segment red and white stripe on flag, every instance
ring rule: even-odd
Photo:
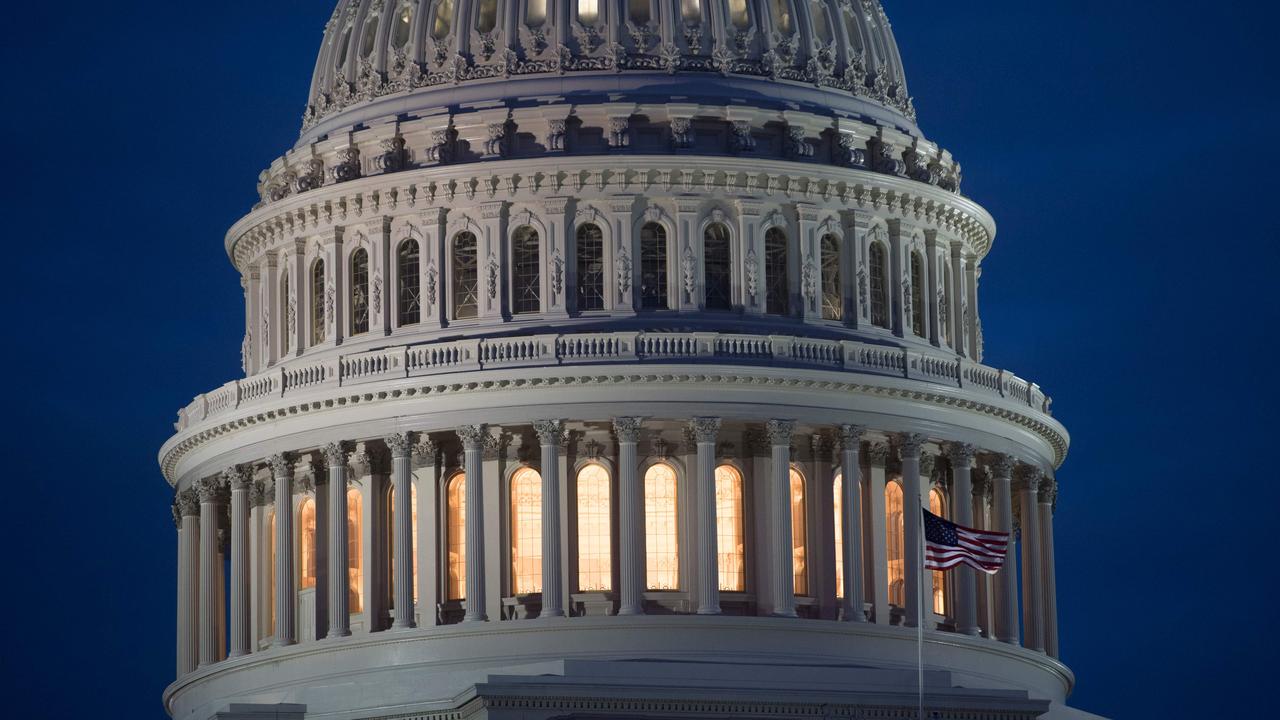
[[[925,557],[925,567],[929,570],[947,570],[963,563],[990,575],[995,574],[1004,563],[1010,537],[1008,533],[980,530],[962,526],[935,515],[927,510],[923,510],[924,515]]]

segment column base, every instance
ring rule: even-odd
[[[323,640],[328,640],[342,638],[351,636],[350,630],[337,631],[335,632],[333,631],[329,632],[324,636]]]

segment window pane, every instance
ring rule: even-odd
[[[412,239],[408,239],[401,243],[398,252],[398,324],[402,326],[415,324],[421,321],[420,266],[420,253],[418,241]]]
[[[592,25],[596,23],[599,17],[598,4],[598,0],[577,0],[577,14],[579,22],[585,25]]]
[[[540,311],[540,278],[539,235],[533,227],[523,226],[513,231],[512,240],[513,312],[517,314],[524,313],[535,313]]]
[[[885,493],[886,497],[886,551],[888,570],[889,602],[899,607],[905,607],[904,566],[903,490],[897,482],[886,483]]]
[[[766,232],[765,247],[766,312],[770,314],[789,315],[789,298],[788,245],[786,234],[780,229],[775,227]]]
[[[717,554],[719,585],[720,591],[745,592],[745,566],[743,488],[742,475],[731,465],[721,465],[715,469],[717,543]]]
[[[822,310],[824,319],[833,320],[841,320],[843,316],[843,297],[840,267],[840,252],[839,241],[834,235],[828,234],[821,239],[821,249]]]
[[[735,27],[742,30],[750,28],[751,24],[751,20],[747,0],[729,0],[729,4],[730,20]]]
[[[514,594],[519,595],[542,592],[542,482],[539,472],[524,466],[512,475],[510,491],[511,498],[510,519],[512,589]]]
[[[357,489],[349,489],[347,495],[347,513],[348,577],[349,611],[353,613],[362,612],[364,596],[363,577],[362,496]]]
[[[680,0],[681,12],[682,19],[687,22],[698,22],[701,18],[701,0]]]
[[[453,20],[453,0],[437,0],[437,8],[432,27],[432,37],[437,40],[444,39],[450,32]]]
[[[842,473],[837,472],[834,478],[833,485],[834,544],[835,562],[835,575],[836,595],[839,599],[844,597],[844,570],[843,527],[842,509],[843,505],[842,488]]]
[[[476,27],[477,31],[484,33],[492,31],[496,24],[497,4],[496,0],[480,0],[478,8],[477,26]]]
[[[336,68],[339,72],[344,72],[347,61],[352,32],[352,26],[348,25],[342,33],[338,41]]]
[[[727,310],[732,309],[731,290],[731,252],[729,230],[722,224],[714,223],[709,225],[704,233],[704,271],[705,303],[706,309]]]
[[[316,517],[316,506],[314,498],[307,498],[302,502],[299,512],[300,589],[316,588],[316,536],[317,532]]]
[[[612,557],[611,552],[611,513],[610,480],[608,472],[602,465],[590,464],[583,467],[578,473],[576,490],[578,535],[578,590],[582,592],[598,591],[603,592],[611,590]]]
[[[311,289],[311,322],[312,326],[311,341],[312,346],[325,342],[325,309],[324,305],[325,287],[325,271],[323,259],[317,259],[312,266]]]
[[[350,301],[351,323],[350,331],[353,336],[369,331],[369,259],[368,252],[363,249],[357,249],[351,257],[351,280]]]
[[[925,337],[924,318],[924,289],[923,264],[918,253],[912,253],[910,261],[912,315],[911,319],[913,332],[920,337]]]
[[[526,7],[526,14],[525,23],[530,27],[539,27],[545,23],[547,11],[547,0],[528,0]]]
[[[364,26],[361,43],[361,57],[369,57],[374,51],[376,44],[379,21],[379,16],[375,13],[370,13],[367,17]]]
[[[931,571],[933,594],[933,612],[944,617],[947,613],[946,597],[947,593],[946,582],[947,577],[945,571],[936,571]],[[929,495],[930,512],[939,517],[946,517],[945,513],[942,495],[937,489],[931,489]]]
[[[886,254],[883,246],[877,242],[873,242],[870,246],[870,304],[872,324],[879,327],[890,328],[886,298],[888,284],[887,275]]]
[[[784,35],[788,35],[792,33],[791,13],[788,0],[769,0],[769,5],[774,25],[777,31]]]
[[[398,10],[394,20],[394,24],[392,29],[391,42],[393,48],[398,49],[404,48],[408,43],[411,34],[413,17],[413,8],[412,4],[408,2],[403,2]]]
[[[823,0],[810,0],[810,14],[814,32],[818,40],[824,44],[828,44],[832,42],[833,38],[829,24]]]
[[[641,281],[640,285],[641,305],[643,309],[668,309],[667,272],[667,245],[665,228],[658,223],[648,223],[642,227],[640,242],[641,266]]]
[[[650,467],[645,474],[646,577],[646,587],[651,590],[679,590],[679,555],[676,474],[670,466],[659,463]]]
[[[795,595],[808,595],[807,566],[807,536],[805,486],[804,477],[793,467],[790,472],[791,508],[793,556],[794,590]]]
[[[461,232],[454,238],[453,259],[453,319],[467,319],[477,317],[479,296],[478,279],[478,253],[476,236],[469,232]]]
[[[449,482],[446,492],[446,509],[447,585],[446,600],[462,600],[465,596],[466,571],[465,520],[465,474],[459,472]]]
[[[650,18],[650,0],[628,0],[628,5],[629,17],[632,23],[640,26],[647,25]]]
[[[577,292],[577,310],[582,311],[602,310],[605,306],[604,295],[604,266],[603,237],[600,228],[594,224],[585,224],[578,229],[576,238]]]

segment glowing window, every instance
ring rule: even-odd
[[[542,494],[540,474],[531,468],[523,466],[512,475],[510,487],[510,522],[512,591],[516,595],[542,592]]]
[[[401,3],[394,18],[391,34],[391,43],[393,48],[402,49],[407,45],[411,36],[413,17],[413,4],[407,1]]]
[[[668,465],[659,462],[646,471],[644,482],[645,520],[646,532],[646,587],[651,590],[679,590],[679,553],[676,472]]]
[[[584,592],[602,592],[611,590],[612,557],[611,552],[611,493],[609,472],[602,466],[594,463],[583,466],[578,472],[576,486],[577,518],[577,534],[578,590]]]
[[[358,613],[363,611],[364,590],[363,583],[363,560],[362,549],[363,545],[362,528],[362,497],[359,491],[353,488],[348,490],[347,497],[348,592],[350,613]]]
[[[683,21],[690,23],[694,23],[701,20],[701,0],[680,0],[681,14]]]
[[[775,29],[780,33],[784,35],[789,35],[793,32],[792,28],[791,11],[788,0],[769,0],[769,6]]]
[[[357,335],[369,331],[369,255],[365,249],[359,248],[351,255],[350,308],[350,334]]]
[[[751,25],[750,11],[748,5],[747,0],[729,0],[729,6],[730,20],[733,25],[740,30],[750,29]]]
[[[905,608],[904,575],[905,570],[904,563],[903,491],[898,482],[888,482],[885,489],[887,575],[890,604]]]
[[[521,226],[512,233],[512,246],[513,312],[517,314],[524,313],[535,313],[540,311],[540,275],[539,236],[537,231],[529,226]]]
[[[790,471],[790,492],[793,557],[794,591],[796,595],[808,595],[809,591],[807,572],[807,537],[805,481],[803,475],[793,467]]]
[[[480,0],[478,4],[477,21],[476,30],[482,33],[486,33],[492,31],[496,25],[497,5],[497,0]]]
[[[770,314],[783,315],[789,314],[789,298],[788,243],[786,235],[781,229],[774,227],[767,231],[765,237],[765,270],[766,312]]]
[[[284,320],[278,323],[281,336],[281,344],[282,352],[286,354],[290,351],[291,347],[290,327],[293,323],[289,321],[290,313],[290,287],[288,270],[287,268],[281,273],[280,286],[280,312]]]
[[[441,40],[447,37],[450,32],[453,20],[453,0],[438,0],[431,34],[434,39]]]
[[[420,260],[420,251],[418,242],[411,238],[403,241],[400,245],[397,252],[398,286],[397,308],[398,322],[400,326],[412,325],[418,323],[421,317],[421,297],[419,272]]]
[[[717,545],[718,581],[720,591],[745,592],[744,499],[743,479],[737,469],[729,465],[719,465],[715,471],[716,521]]]
[[[459,472],[453,476],[447,484],[446,495],[446,541],[447,563],[447,582],[446,599],[451,600],[461,600],[465,598],[466,571],[465,516],[466,510],[465,484],[466,480],[464,473]]]
[[[842,482],[842,473],[837,472],[834,478],[833,485],[834,544],[835,562],[835,576],[836,596],[840,598],[844,597],[844,552],[842,507],[843,509]]]
[[[730,236],[727,226],[714,222],[705,229],[703,242],[705,305],[706,309],[723,310],[732,310],[731,289],[731,255]]]
[[[840,266],[840,247],[838,238],[832,234],[825,234],[821,240],[821,270],[822,314],[824,319],[833,320],[841,320],[843,316],[843,296]]]
[[[310,300],[311,320],[311,342],[313,346],[325,342],[325,271],[323,259],[316,259],[312,265],[311,280],[311,296]]]
[[[577,13],[578,21],[585,25],[593,25],[599,20],[599,11],[598,0],[577,0]]]
[[[872,324],[886,329],[890,328],[887,298],[888,281],[886,255],[885,247],[878,242],[872,242],[869,250],[870,280],[869,278],[870,294],[869,300]]]
[[[545,23],[547,12],[547,0],[528,0],[526,7],[526,13],[525,22],[528,27],[540,27]]]
[[[939,615],[945,616],[947,612],[947,604],[946,571],[931,571],[933,592],[933,612]],[[936,489],[931,489],[929,495],[930,512],[940,517],[946,517],[942,494]]]
[[[924,337],[925,333],[924,282],[922,261],[918,253],[912,252],[910,258],[910,269],[912,309],[911,318],[913,332],[918,336]]]
[[[640,286],[641,308],[651,310],[668,308],[667,243],[665,228],[660,223],[646,223],[641,229],[640,240],[641,281]]]
[[[461,232],[453,239],[453,266],[452,270],[453,286],[453,319],[467,319],[477,317],[479,297],[478,278],[478,249],[476,236],[470,232]]]
[[[316,588],[317,568],[316,564],[317,550],[316,544],[317,536],[316,506],[314,498],[306,498],[301,504],[299,511],[299,546],[300,560],[299,564],[300,580],[300,589]]]
[[[388,587],[391,608],[394,609],[396,569],[399,561],[395,554],[394,527],[395,499],[395,491],[393,486],[388,492],[386,527],[388,528],[387,541],[388,555],[390,559],[390,569]],[[418,584],[417,580],[418,558],[417,527],[417,507],[416,486],[410,483],[410,522],[412,595],[415,602],[418,598]]]
[[[577,294],[577,309],[581,311],[604,310],[604,247],[601,229],[596,224],[585,224],[578,228],[576,236]]]

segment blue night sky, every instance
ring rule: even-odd
[[[1274,3],[996,1],[957,3],[887,0],[925,132],[964,163],[966,193],[990,209],[1001,229],[981,284],[988,361],[1041,383],[1073,437],[1056,524],[1063,655],[1079,677],[1072,705],[1117,718],[1254,716],[1271,698],[1258,665],[1272,656],[1274,571],[1262,534],[1274,528],[1276,403],[1272,334],[1280,325],[1272,278],[1280,256],[1275,207],[1277,88]],[[256,173],[294,141],[319,38],[333,0],[180,2],[9,2],[0,50],[7,73],[3,123],[6,232],[18,263],[4,294],[20,332],[6,354],[16,429],[8,432],[6,530],[12,567],[3,597],[6,649],[0,655],[6,717],[163,718],[159,695],[174,673],[175,543],[167,488],[155,462],[179,406],[238,375],[243,313],[238,279],[222,249],[223,233],[254,202]]]

